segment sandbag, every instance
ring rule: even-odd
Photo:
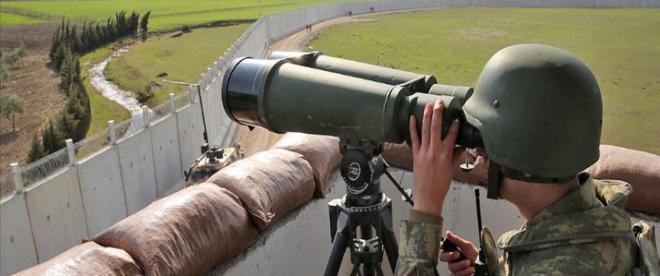
[[[227,190],[208,183],[203,183],[182,190],[152,203],[142,210],[117,223],[96,236],[92,239],[102,246],[111,246],[125,250],[137,261],[148,275],[201,275],[239,253],[251,244],[257,235],[257,231],[236,195]]]
[[[600,145],[600,160],[586,170],[595,178],[600,179],[613,179],[625,181],[632,185],[633,191],[626,205],[626,208],[660,215],[660,156],[646,152],[609,145]]]
[[[52,275],[56,276],[91,275],[144,275],[143,271],[128,253],[120,249],[107,247],[103,247],[94,242],[86,242],[86,243],[73,247],[47,261],[33,267],[20,272],[14,275]]]
[[[382,157],[387,161],[389,165],[403,169],[408,170],[412,170],[413,164],[412,150],[405,142],[401,144],[384,143]]]
[[[245,205],[260,230],[264,229],[272,222],[281,217],[291,210],[309,201],[313,197],[315,186],[311,165],[305,160],[301,154],[281,149],[273,149],[257,153],[247,158],[234,163],[222,169],[212,176],[208,181],[231,191],[237,195]]]
[[[452,169],[453,173],[453,178],[458,181],[478,185],[485,186],[487,182],[487,169],[483,166],[476,166],[472,171],[468,172],[463,171],[459,167],[460,164],[465,162],[465,157],[467,154],[464,150],[458,149],[455,152]],[[383,158],[392,166],[411,171],[413,167],[412,149],[405,143],[399,144],[385,143],[383,149]],[[474,162],[473,157],[469,162]]]
[[[339,165],[341,158],[339,147],[339,139],[332,136],[312,135],[300,133],[289,132],[282,137],[272,148],[278,148],[287,150],[302,154],[305,159],[309,162],[312,168],[316,185],[315,195],[321,197],[328,192],[328,179],[333,170]]]

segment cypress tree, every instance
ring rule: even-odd
[[[42,143],[45,154],[50,154],[64,147],[65,145],[64,139],[60,132],[56,129],[51,121],[49,121],[49,126],[43,131],[42,138]]]
[[[42,144],[40,143],[38,138],[36,134],[35,134],[32,139],[31,147],[29,152],[28,155],[28,162],[30,163],[35,161],[45,156],[46,155],[43,148]]]
[[[140,23],[140,27],[142,38],[142,39],[146,39],[148,35],[148,24],[151,11],[148,11],[143,15],[141,20]]]

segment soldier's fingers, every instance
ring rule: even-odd
[[[447,135],[443,141],[442,142],[442,147],[443,152],[449,153],[453,151],[453,149],[455,146],[458,133],[459,126],[459,122],[456,118],[452,123]]]
[[[453,272],[459,272],[464,270],[471,266],[469,265],[471,264],[469,260],[465,259],[465,260],[454,262],[448,264],[448,269]]]
[[[417,155],[417,154],[419,150],[420,143],[419,138],[417,127],[416,118],[414,115],[411,115],[409,121],[409,129],[411,140],[412,147],[413,151],[413,155]]]
[[[430,144],[430,150],[435,151],[440,149],[441,142],[442,122],[444,107],[444,102],[439,100],[434,103],[433,109],[433,113],[431,125]]]
[[[469,276],[474,274],[475,273],[475,269],[472,267],[468,267],[467,269],[457,272],[453,272],[452,275],[459,276]]]
[[[430,131],[432,115],[432,105],[428,104],[427,104],[424,109],[421,136],[421,149],[427,149],[429,145],[430,135]]]
[[[475,260],[478,255],[478,251],[472,242],[471,242],[460,237],[450,231],[446,232],[447,239],[456,245],[463,253],[467,258],[471,260]]]
[[[459,252],[457,251],[454,251],[450,252],[441,252],[439,256],[440,261],[445,262],[449,262],[447,263],[453,262],[459,258],[460,256]]]

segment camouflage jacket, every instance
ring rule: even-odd
[[[518,230],[509,231],[500,237],[498,244],[504,253],[495,271],[490,275],[628,275],[633,268],[636,254],[630,219],[623,207],[632,188],[625,182],[594,180],[584,173],[581,177],[581,187],[573,191],[544,210],[526,223]],[[400,228],[401,240],[396,275],[437,275],[436,266],[440,246],[442,224],[412,217],[410,220],[404,220]],[[496,252],[486,252],[486,254],[496,254]]]

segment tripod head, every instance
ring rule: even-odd
[[[342,158],[340,166],[340,171],[343,179],[346,185],[346,206],[351,207],[356,206],[356,207],[373,205],[381,201],[382,193],[380,186],[380,177],[386,169],[385,164],[380,154],[382,151],[382,145],[365,141],[352,142],[346,139],[340,139],[340,151],[342,154]]]

